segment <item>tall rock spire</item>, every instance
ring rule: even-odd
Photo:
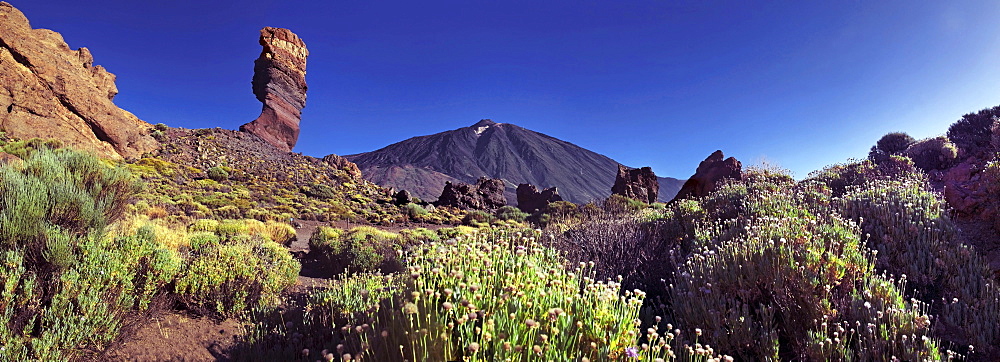
[[[239,130],[254,134],[282,151],[291,151],[296,144],[300,129],[301,111],[305,106],[307,86],[305,81],[307,50],[304,42],[288,29],[267,27],[261,29],[259,42],[263,47],[262,53],[255,62],[252,84],[254,94],[263,104],[261,115],[255,120],[241,126]]]

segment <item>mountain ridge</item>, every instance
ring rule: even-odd
[[[610,158],[563,140],[509,123],[499,123],[485,118],[472,125],[429,135],[418,136],[394,143],[374,151],[343,156],[359,165],[365,178],[377,184],[406,190],[423,199],[436,199],[446,181],[471,183],[481,176],[503,179],[506,187],[505,194],[510,203],[516,198],[514,191],[519,183],[528,183],[540,187],[556,187],[566,200],[579,203],[600,199],[610,195],[619,163]],[[667,201],[678,191],[683,180],[659,176],[661,191],[658,201]]]

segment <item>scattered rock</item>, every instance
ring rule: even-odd
[[[518,208],[525,212],[531,213],[537,210],[543,209],[550,203],[558,201],[562,201],[562,197],[559,195],[556,187],[545,188],[540,193],[535,186],[530,184],[519,184],[516,190]]]
[[[23,160],[17,156],[4,152],[0,152],[0,165],[17,164],[22,164]]]
[[[393,195],[393,200],[394,204],[399,205],[404,205],[408,204],[413,200],[409,192],[405,190],[401,190]]]
[[[742,166],[740,162],[733,157],[725,159],[721,150],[717,150],[700,163],[694,175],[684,183],[677,195],[671,202],[681,199],[706,196],[716,188],[720,181],[727,179],[742,179]]]
[[[618,171],[615,182],[612,187],[612,194],[620,195],[647,203],[655,203],[657,199],[659,188],[659,183],[657,178],[650,167],[646,167],[634,169],[618,164]]]
[[[330,154],[322,158],[322,161],[328,164],[344,171],[352,178],[356,180],[360,180],[362,178],[362,174],[358,166],[354,163],[350,161],[345,158],[335,154]]]
[[[300,129],[301,111],[305,106],[307,86],[305,82],[307,50],[303,41],[289,29],[266,27],[261,30],[259,42],[263,47],[262,53],[255,62],[254,75],[252,83],[255,96],[263,103],[262,114],[255,120],[241,126],[240,130],[254,134],[282,151],[290,152],[296,144]]]
[[[93,152],[100,156],[115,159],[138,157],[157,148],[158,144],[149,134],[150,125],[128,112],[117,107],[112,101],[118,91],[115,84],[115,76],[100,66],[95,66],[93,56],[87,48],[72,50],[59,33],[45,29],[32,29],[27,18],[9,3],[0,2],[0,128],[10,136],[23,139],[40,138],[61,140],[68,146]]]
[[[450,206],[465,209],[490,210],[498,208],[506,205],[506,200],[504,196],[504,184],[502,180],[498,179],[491,179],[484,177],[480,177],[475,185],[471,185],[459,182],[446,182],[441,195],[435,203],[438,206]]]

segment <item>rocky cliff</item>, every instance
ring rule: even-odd
[[[18,10],[6,2],[0,2],[0,129],[10,136],[24,139],[33,138],[49,138],[61,140],[67,145],[92,152],[100,156],[114,159],[138,157],[158,146],[157,142],[149,136],[150,125],[114,104],[113,99],[118,92],[114,75],[99,65],[94,65],[94,58],[87,48],[71,49],[59,33],[45,29],[32,29],[27,18]]]
[[[261,29],[259,41],[263,48],[262,53],[256,61],[252,83],[254,95],[264,104],[261,115],[255,120],[240,127],[241,131],[252,133],[282,151],[291,151],[296,144],[300,129],[301,111],[305,107],[307,85],[305,81],[307,50],[304,42],[288,29],[267,27]]]

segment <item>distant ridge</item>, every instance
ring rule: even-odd
[[[415,137],[390,145],[375,151],[345,156],[360,167],[366,179],[382,186],[404,189],[425,200],[433,200],[438,197],[446,181],[474,182],[481,176],[503,179],[506,186],[505,196],[512,205],[515,198],[514,191],[519,183],[529,183],[539,187],[558,187],[559,194],[567,201],[581,203],[609,197],[619,163],[607,157],[562,140],[508,123],[499,123],[484,119],[470,126],[431,135]],[[671,200],[685,181],[672,178],[659,177],[659,201]]]

